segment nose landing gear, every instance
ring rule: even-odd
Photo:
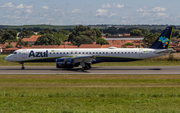
[[[24,64],[24,62],[20,62],[20,64],[22,64],[21,70],[24,70],[25,69]]]

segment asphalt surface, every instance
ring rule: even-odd
[[[0,66],[0,74],[180,74],[180,66],[117,66],[105,67],[106,66],[97,67],[99,66],[93,67],[89,70],[82,71],[81,68],[82,67],[79,67],[71,69],[57,69],[56,67],[50,66],[27,66],[26,65],[25,70],[21,70],[21,66]]]

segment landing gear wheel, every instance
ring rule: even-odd
[[[85,70],[83,66],[82,69],[83,72]]]
[[[88,70],[88,66],[86,65],[84,68],[84,70]]]
[[[22,64],[21,70],[24,70],[25,69],[24,64],[25,63],[21,62],[19,63]]]
[[[90,68],[91,70],[91,65],[90,64],[87,65],[89,70]]]
[[[26,69],[24,68],[26,67],[21,67],[22,70]]]

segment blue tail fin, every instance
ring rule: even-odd
[[[167,27],[157,39],[151,46],[150,48],[157,49],[168,49],[170,44],[172,34],[173,28],[172,26],[168,27]]]

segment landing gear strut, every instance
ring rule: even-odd
[[[82,66],[82,71],[86,70],[91,69],[91,65],[86,63],[86,65],[83,61],[82,63],[79,64]]]
[[[24,62],[20,62],[21,65],[22,63],[22,65],[21,69],[24,70],[25,69],[24,64]]]

